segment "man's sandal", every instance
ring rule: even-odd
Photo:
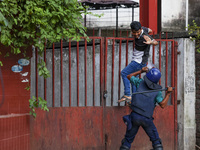
[[[118,99],[118,103],[125,101],[131,101],[131,96],[129,96],[123,95],[119,101]]]

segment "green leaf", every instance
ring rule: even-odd
[[[30,86],[28,86],[25,88],[28,92],[30,90]]]
[[[33,117],[36,118],[36,113],[32,113]]]
[[[199,52],[200,54],[200,43],[197,41],[200,41],[200,26],[197,25],[194,19],[193,21],[193,25],[188,25],[188,31],[189,35],[193,34],[191,35],[194,36],[189,38],[193,41],[195,40],[196,42],[196,46],[195,47],[198,53]]]

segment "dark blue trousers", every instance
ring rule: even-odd
[[[153,122],[153,118],[150,119],[134,112],[133,111],[130,115],[130,118],[132,123],[132,127],[131,129],[126,131],[125,137],[123,145],[124,145],[130,148],[131,147],[131,143],[132,143],[137,133],[140,126],[141,126],[149,137],[151,142],[152,142],[152,146],[157,145],[155,144],[160,144],[160,140],[159,135],[155,126]]]

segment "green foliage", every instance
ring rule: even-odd
[[[29,84],[28,84],[25,89],[28,91],[30,90],[30,88]]]
[[[40,59],[38,65],[38,67],[39,75],[44,77],[45,79],[51,76],[50,75],[50,74],[47,68],[46,67],[46,62],[45,64],[44,60]]]
[[[5,0],[0,2],[0,30],[1,32],[0,36],[0,40],[3,45],[10,46],[12,47],[12,52],[16,54],[21,53],[19,48],[24,46],[28,46],[32,44],[43,52],[45,39],[47,39],[49,44],[53,42],[57,42],[61,39],[67,39],[71,38],[74,40],[80,40],[80,37],[88,37],[85,33],[86,28],[82,24],[83,19],[82,14],[92,14],[87,12],[85,8],[76,0],[28,0],[30,1],[24,0],[19,0],[15,1],[11,0]]]
[[[47,102],[43,99],[40,97],[36,98],[34,95],[31,100],[30,98],[29,101],[29,106],[31,110],[30,113],[31,116],[32,114],[35,119],[36,115],[35,108],[41,107],[40,108],[42,109],[40,110],[48,111],[49,113],[49,109],[47,107]]]
[[[44,42],[48,46],[55,42],[58,42],[62,39],[68,40],[69,39],[76,40],[80,40],[81,37],[85,37],[89,39],[85,33],[86,29],[82,24],[83,20],[82,15],[87,14],[94,14],[87,12],[87,8],[82,6],[77,0],[0,0],[0,41],[3,45],[11,47],[11,52],[15,54],[22,53],[20,49],[22,47],[27,47],[33,45],[39,49],[38,54],[42,55],[44,48]],[[40,107],[46,110],[48,109],[44,106],[46,101],[45,101],[40,98],[39,97],[37,102],[35,97],[29,100],[30,104],[30,108],[32,109],[31,114],[34,116],[36,116],[34,108],[39,105],[43,105]],[[38,73],[45,78],[49,77],[49,71],[47,70],[45,62],[41,59],[38,64]],[[6,53],[5,57],[9,56],[9,53]],[[26,56],[26,52],[24,52],[24,57]],[[1,61],[0,60],[0,65],[3,65]],[[101,15],[94,15],[100,17]]]
[[[199,52],[200,54],[200,26],[197,25],[194,19],[193,21],[193,25],[188,25],[188,31],[190,35],[193,35],[189,38],[192,40],[195,40],[196,42],[196,46],[197,52]]]

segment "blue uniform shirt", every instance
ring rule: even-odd
[[[138,88],[141,81],[143,81],[143,79],[138,78],[134,76],[132,76],[130,80],[130,82],[132,82],[136,87],[137,88]],[[162,93],[160,90],[159,92],[155,99],[155,103],[159,103],[163,101],[163,98]]]

